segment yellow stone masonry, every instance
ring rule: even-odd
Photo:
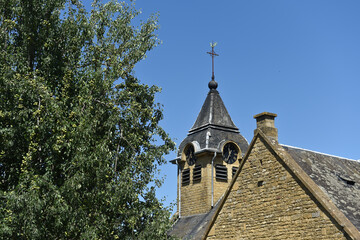
[[[251,152],[229,194],[227,199],[208,235],[207,239],[236,239],[240,240],[263,239],[310,239],[350,239],[342,229],[319,204],[316,200],[304,187],[286,168],[281,159],[277,159],[259,137],[251,151]],[[196,198],[204,195],[198,194]]]
[[[211,210],[211,190],[212,186],[211,179],[211,161],[213,157],[213,154],[207,153],[197,157],[196,164],[192,166],[188,166],[187,162],[182,160],[181,170],[190,168],[190,183],[186,185],[182,185],[180,182],[181,190],[181,216],[183,217],[198,214],[206,213]],[[225,192],[228,186],[232,179],[232,167],[239,167],[239,162],[237,161],[232,164],[227,164],[223,161],[221,156],[218,155],[214,161],[214,166],[217,164],[222,164],[226,166],[228,170],[228,181],[220,181],[216,180],[216,172],[214,168],[214,205]],[[193,171],[194,167],[199,164],[202,166],[201,181],[194,183],[193,178]]]

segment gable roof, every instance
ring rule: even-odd
[[[221,201],[218,208],[212,218],[210,224],[209,223],[203,237],[204,240],[209,233],[210,230],[226,201],[240,173],[252,150],[257,139],[259,138],[263,140],[265,144],[272,153],[283,161],[283,162],[305,187],[322,206],[344,230],[352,239],[360,239],[360,231],[355,227],[356,221],[354,223],[348,218],[344,214],[332,201],[330,197],[326,194],[321,185],[317,185],[297,162],[303,161],[303,157],[298,153],[297,157],[295,149],[287,146],[282,147],[274,141],[270,141],[260,129],[256,129],[254,136],[245,156],[242,161],[237,172],[232,180]],[[312,155],[311,151],[307,151],[308,156]],[[318,174],[322,175],[320,171],[316,171]],[[294,155],[297,161],[291,156]],[[344,206],[347,206],[346,201],[345,202]],[[322,157],[318,156],[318,160]],[[358,208],[353,211],[356,212]]]

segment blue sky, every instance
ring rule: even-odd
[[[359,135],[360,135],[359,89],[360,69],[360,1],[356,0],[337,1],[331,0],[253,0],[223,1],[207,0],[188,1],[162,0],[136,0],[136,7],[144,13],[139,17],[144,19],[152,13],[158,12],[160,28],[158,34],[163,43],[148,54],[148,58],[139,63],[136,68],[136,76],[145,83],[159,85],[163,90],[156,99],[164,105],[164,119],[161,124],[178,145],[183,140],[195,121],[208,91],[207,85],[211,77],[211,58],[206,52],[211,50],[209,45],[211,41],[219,42],[215,50],[220,56],[215,59],[215,77],[219,85],[218,89],[230,115],[244,137],[250,142],[256,125],[253,115],[266,111],[278,114],[275,124],[278,129],[280,143],[330,154],[353,159],[360,159]],[[167,176],[163,186],[158,192],[159,197],[166,196],[166,205],[176,200],[176,183],[177,167],[169,163],[161,168],[161,176]],[[176,158],[176,152],[166,156],[167,161]]]

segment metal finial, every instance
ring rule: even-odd
[[[210,82],[209,83],[209,88],[212,89],[216,89],[217,87],[217,82],[215,81],[214,70],[214,58],[215,56],[219,56],[219,55],[215,53],[214,48],[217,44],[217,42],[212,42],[211,41],[210,46],[212,49],[212,51],[211,52],[207,52],[210,56],[211,54],[212,60],[212,77]]]

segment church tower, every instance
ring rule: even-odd
[[[187,136],[181,143],[178,149],[178,157],[170,162],[178,165],[178,196],[177,201],[178,211],[180,218],[209,212],[225,192],[232,178],[239,166],[239,160],[242,158],[248,147],[248,142],[240,133],[238,129],[233,122],[217,90],[218,85],[214,78],[214,73],[212,79],[208,84],[209,92],[194,124],[189,131]]]

